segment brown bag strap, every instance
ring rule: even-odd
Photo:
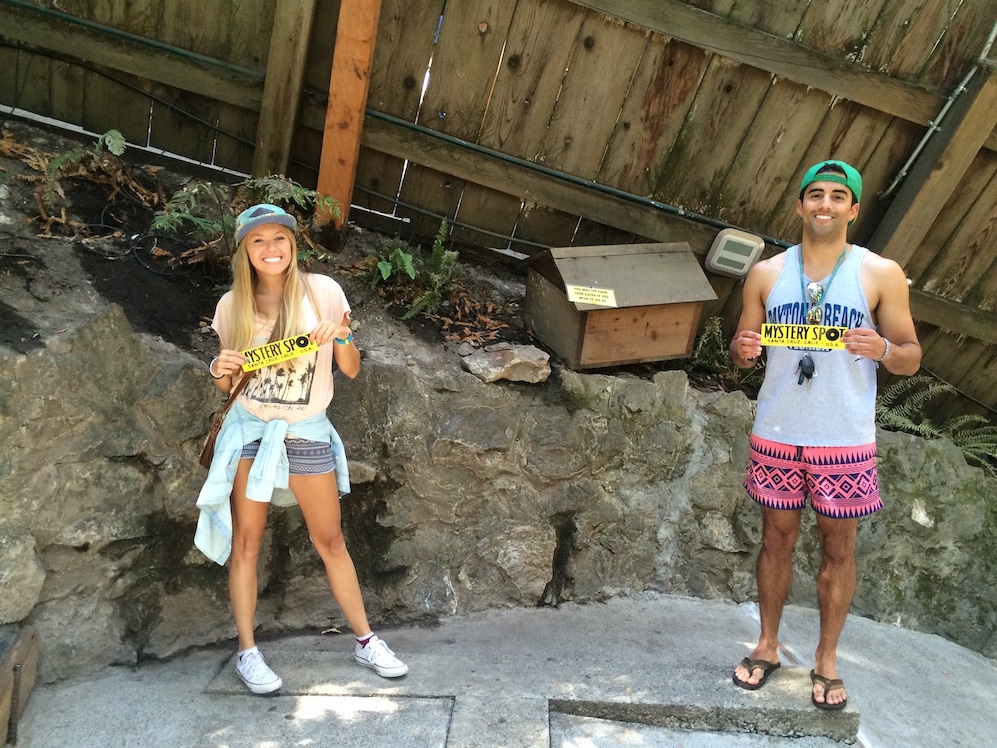
[[[219,415],[219,419],[223,418],[227,413],[238,396],[245,388],[249,381],[254,375],[256,370],[253,370],[241,378],[237,385],[231,390],[228,398],[222,410]]]

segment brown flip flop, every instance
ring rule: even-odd
[[[765,660],[757,659],[752,659],[745,657],[740,664],[750,671],[757,669],[763,669],[763,675],[757,684],[753,684],[740,680],[734,673],[733,681],[738,687],[748,690],[756,690],[760,688],[765,684],[771,673],[780,667],[781,663],[777,662],[773,663]]]
[[[833,690],[846,690],[842,679],[830,679],[816,674],[813,669],[810,674],[812,683],[812,686],[819,684],[823,687],[825,702],[819,702],[815,699],[812,688],[811,695],[812,703],[819,709],[831,711],[837,711],[843,709],[847,703],[847,698],[841,702],[836,704],[830,704],[826,703],[827,695]]]

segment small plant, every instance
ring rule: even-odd
[[[312,240],[310,229],[317,219],[316,214],[337,218],[342,216],[337,199],[304,187],[281,175],[272,175],[262,178],[250,178],[236,185],[234,189],[207,182],[191,183],[173,195],[151,222],[151,231],[175,235],[188,231],[194,240],[200,242],[199,252],[193,254],[193,262],[207,257],[220,262],[226,261],[235,252],[234,237],[235,217],[245,208],[258,203],[268,203],[282,206],[295,216],[298,223],[298,258],[306,263],[313,259],[325,259],[324,250]]]
[[[392,243],[384,254],[378,256],[371,274],[371,287],[387,287],[398,301],[410,305],[403,318],[410,319],[419,314],[430,316],[436,313],[450,294],[457,288],[458,262],[459,253],[444,248],[449,226],[443,219],[435,237],[429,258],[424,260],[404,250],[398,240]]]
[[[941,424],[936,424],[923,413],[924,406],[931,400],[941,395],[957,394],[957,389],[928,375],[917,375],[896,382],[883,390],[877,397],[876,410],[877,423],[885,429],[906,432],[933,439],[947,438],[962,450],[968,462],[984,468],[990,475],[997,477],[997,426],[991,425],[985,416],[973,414],[952,417]]]
[[[764,361],[760,361],[751,369],[742,369],[734,364],[730,354],[728,342],[724,334],[721,317],[711,317],[706,322],[693,350],[692,363],[697,367],[718,376],[722,380],[737,386],[759,387],[763,379]]]
[[[76,148],[52,158],[46,167],[41,200],[45,206],[51,208],[55,203],[56,196],[65,197],[61,184],[62,179],[71,176],[107,176],[121,171],[121,163],[118,159],[125,152],[126,142],[122,134],[116,130],[109,130],[98,138],[93,146]]]
[[[156,167],[134,168],[124,163],[120,157],[126,151],[126,140],[118,130],[110,130],[98,137],[94,144],[75,148],[53,157],[35,149],[27,149],[30,153],[25,162],[43,174],[33,181],[41,182],[34,192],[40,218],[44,223],[41,235],[48,236],[53,224],[61,224],[78,230],[84,227],[67,219],[65,207],[60,207],[59,202],[66,199],[63,181],[71,177],[106,186],[109,190],[108,203],[113,202],[118,195],[123,193],[140,205],[148,208],[162,202],[163,198],[158,189],[148,187],[149,177],[156,171]]]
[[[209,182],[197,182],[186,185],[168,200],[161,211],[153,218],[150,228],[151,232],[177,235],[186,231],[194,241],[204,244],[221,240],[233,252],[230,238],[234,232],[234,217],[229,206],[232,196],[228,189]]]
[[[421,266],[419,275],[423,286],[422,292],[416,299],[404,318],[411,318],[420,313],[431,315],[439,309],[445,299],[456,287],[455,277],[458,270],[457,260],[459,255],[456,251],[444,249],[444,244],[448,231],[448,222],[444,219],[441,223],[433,243],[430,258]]]
[[[404,275],[412,281],[416,278],[413,255],[403,250],[400,242],[397,238],[389,247],[386,255],[378,258],[372,272],[371,287],[386,284],[400,285],[399,275]]]

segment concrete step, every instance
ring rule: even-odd
[[[621,611],[614,611],[610,626],[605,605],[575,605],[566,608],[491,612],[486,616],[451,620],[436,628],[411,628],[381,635],[410,668],[408,676],[387,680],[353,663],[352,636],[286,638],[260,646],[272,668],[284,678],[283,694],[298,696],[373,697],[451,702],[448,746],[549,745],[551,713],[715,734],[754,734],[788,738],[812,737],[854,743],[861,716],[854,706],[833,714],[816,710],[810,702],[809,668],[785,664],[759,691],[738,689],[731,683],[732,666],[745,655],[741,642],[754,638],[753,622],[735,606],[715,607],[712,620],[700,620],[701,639],[690,641],[689,622],[694,607],[702,613],[702,602],[673,597],[654,610],[658,619],[649,636],[647,621],[620,622]],[[213,694],[246,694],[246,689],[234,672],[234,656],[205,690]],[[560,633],[570,627],[570,638]]]

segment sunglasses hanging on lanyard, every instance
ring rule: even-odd
[[[809,303],[809,307],[805,315],[805,323],[811,325],[820,325],[823,319],[822,303],[848,251],[847,245],[839,257],[835,266],[825,286],[818,282],[805,283],[802,252],[800,256],[800,281],[804,304]],[[816,375],[815,364],[811,355],[808,351],[800,360],[797,369],[799,373],[798,384],[801,385],[806,381],[809,390],[812,378]]]

